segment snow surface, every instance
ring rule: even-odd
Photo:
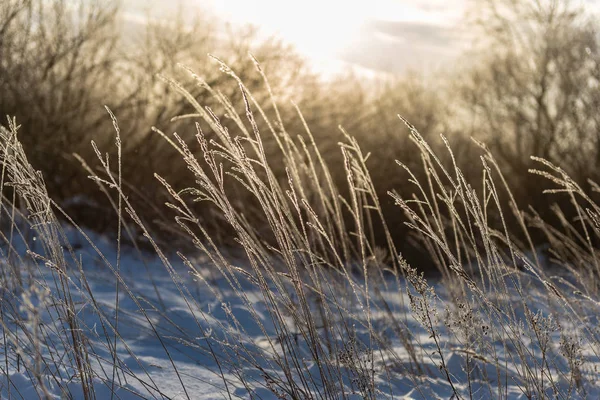
[[[218,356],[228,361],[220,364],[232,398],[276,399],[275,395],[265,388],[263,375],[242,356],[253,353],[266,370],[281,373],[265,354],[267,337],[276,338],[277,333],[269,317],[268,308],[258,288],[242,274],[238,278],[253,309],[233,291],[224,277],[218,275],[203,256],[191,260],[202,273],[203,280],[193,275],[182,263],[174,263],[174,273],[167,271],[158,257],[124,246],[121,259],[121,272],[125,285],[120,285],[117,350],[119,368],[114,372],[110,348],[116,340],[106,323],[116,324],[116,280],[113,273],[78,233],[68,230],[69,239],[77,248],[93,298],[84,290],[80,274],[75,269],[69,276],[79,321],[92,351],[91,363],[94,370],[93,388],[98,399],[174,398],[213,399],[228,398],[218,364],[209,350],[209,344]],[[416,351],[425,363],[420,374],[410,373],[414,365],[381,307],[373,306],[373,322],[382,335],[391,337],[388,347],[395,354],[394,367],[385,372],[377,367],[378,398],[452,398],[452,390],[440,369],[434,339],[411,314],[404,281],[389,280],[387,288],[381,295],[410,329],[410,335],[419,346]],[[512,351],[505,343],[496,343],[497,359],[510,361],[496,365],[485,359],[471,358],[474,379],[469,389],[464,368],[466,353],[449,337],[442,318],[436,322],[447,365],[462,396],[477,398],[494,398],[500,385],[509,398],[525,399]],[[17,344],[8,344],[0,354],[0,398],[40,399],[40,382],[15,361]],[[56,399],[84,397],[73,368],[58,371],[42,371],[47,391]],[[2,307],[12,304],[26,317],[23,304],[30,301],[42,310],[52,310],[39,305],[45,301],[40,294],[2,292]],[[539,304],[540,313],[548,314],[550,310],[540,283],[533,279],[528,291],[532,302]],[[50,299],[57,289],[51,270],[42,266],[30,277],[50,290]],[[90,234],[93,241],[114,266],[116,255],[114,242],[101,236]],[[594,386],[594,372],[586,374],[589,383],[583,392],[571,392],[572,397],[600,398],[600,390]],[[45,357],[69,357],[57,336],[54,345],[42,348]],[[365,313],[356,303],[349,313],[356,322],[357,338],[366,333],[361,330],[361,317]],[[51,333],[57,322],[51,311],[44,311],[40,318]],[[437,281],[434,285],[442,310],[450,295]],[[591,372],[600,362],[593,353],[585,353],[586,366]],[[348,376],[346,398],[360,399]],[[23,329],[8,322],[3,328],[20,335]],[[240,376],[258,386],[250,392],[241,383]],[[558,386],[567,390],[569,383],[557,376]],[[94,301],[102,311],[102,319],[94,309]],[[299,343],[300,350],[309,359],[308,351]],[[315,365],[308,363],[307,368],[317,374]],[[530,357],[540,357],[534,348]]]

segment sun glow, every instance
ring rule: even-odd
[[[250,2],[246,0],[218,0],[213,2],[216,13],[233,22],[255,24],[270,33],[274,33],[293,43],[302,51],[314,57],[329,55],[348,45],[363,21],[366,9],[362,2],[350,2],[342,0],[325,1],[321,0],[288,1],[268,0],[259,0]]]
[[[258,26],[265,32],[277,35],[296,46],[299,51],[321,66],[332,69],[337,62],[337,55],[351,47],[360,37],[362,28],[368,23],[375,20],[416,22],[436,24],[444,24],[455,20],[457,7],[449,7],[448,3],[456,4],[456,0],[372,0],[368,1],[324,0],[287,1],[275,0],[197,0],[203,3],[207,1],[218,16],[233,23],[250,23]]]

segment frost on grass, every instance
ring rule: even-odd
[[[420,183],[412,170],[400,162],[416,191],[410,199],[389,192],[439,273],[436,278],[426,278],[397,251],[369,172],[367,160],[356,140],[345,131],[340,148],[347,187],[339,189],[307,126],[306,137],[291,137],[280,119],[261,133],[255,119],[268,117],[233,69],[223,69],[239,86],[244,109],[241,115],[218,92],[213,93],[227,110],[233,126],[225,127],[215,112],[198,104],[177,81],[167,81],[191,103],[212,133],[211,140],[196,122],[198,154],[179,136],[156,132],[178,151],[193,177],[189,187],[176,188],[156,174],[157,181],[170,196],[168,205],[174,216],[172,228],[186,241],[158,242],[131,203],[122,181],[121,138],[116,117],[109,111],[116,133],[114,160],[93,144],[101,169],[93,170],[83,163],[102,194],[109,196],[119,223],[115,238],[80,229],[47,194],[42,176],[31,167],[19,142],[16,123],[0,130],[3,196],[0,212],[2,226],[1,305],[0,398],[263,398],[286,399],[465,398],[598,398],[598,278],[600,270],[595,244],[600,236],[600,207],[558,167],[539,159],[542,170],[532,171],[547,178],[570,198],[580,218],[559,231],[534,214],[526,219],[512,199],[496,161],[482,145],[483,190],[475,190],[457,166],[448,145],[451,163],[443,162],[414,127],[405,121],[421,156],[428,181]],[[195,212],[197,204],[211,208],[231,234],[230,247],[219,245]],[[276,179],[265,151],[266,136],[273,138],[285,163],[287,179]],[[259,227],[248,219],[248,206],[233,198],[232,181],[256,200],[252,210],[264,223]],[[529,235],[528,224],[546,234],[548,245],[542,256]],[[509,232],[504,217],[508,206],[523,229],[519,235]],[[385,249],[374,244],[374,225],[385,235]]]

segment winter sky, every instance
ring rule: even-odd
[[[426,70],[438,67],[459,54],[467,44],[464,17],[468,7],[476,6],[476,0],[260,0],[151,0],[153,11],[164,12],[170,7],[175,9],[177,4],[198,9],[209,13],[220,20],[235,24],[251,24],[259,26],[264,34],[274,34],[291,43],[312,62],[315,68],[325,73],[335,72],[348,66],[373,71],[401,72],[410,69]],[[150,2],[145,0],[130,0],[125,2],[132,12],[139,12],[142,4],[147,7]],[[579,0],[593,8],[600,9],[600,0]]]
[[[454,54],[459,46],[459,24],[465,12],[467,0],[371,0],[367,1],[323,0],[283,1],[277,0],[196,0],[210,6],[217,14],[230,21],[254,23],[291,41],[319,67],[325,69],[335,69],[345,64],[351,64],[378,70],[398,71],[407,67],[426,68],[432,64],[436,64]]]

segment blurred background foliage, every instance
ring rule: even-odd
[[[112,123],[102,105],[108,106],[119,119],[123,140],[123,171],[130,200],[162,240],[176,240],[178,236],[171,223],[172,215],[163,205],[168,197],[154,179],[154,171],[167,179],[175,188],[184,189],[192,177],[180,155],[150,127],[180,134],[194,152],[200,151],[195,135],[193,108],[158,75],[178,80],[200,104],[210,108],[226,127],[234,125],[216,96],[225,96],[241,116],[245,114],[243,99],[237,82],[222,71],[206,53],[214,53],[236,72],[272,122],[278,121],[268,90],[248,53],[252,53],[267,75],[287,134],[306,136],[305,128],[292,103],[298,105],[321,151],[334,168],[334,180],[341,188],[347,185],[339,143],[342,137],[339,125],[358,140],[365,153],[371,153],[368,163],[385,216],[399,249],[410,261],[424,256],[407,235],[404,216],[387,193],[394,190],[407,198],[415,189],[395,160],[418,170],[423,162],[398,114],[410,121],[429,142],[446,154],[440,133],[447,137],[455,153],[456,160],[474,186],[481,181],[479,153],[471,138],[484,142],[498,158],[520,209],[527,211],[529,205],[547,218],[553,211],[540,191],[542,180],[528,173],[531,155],[542,157],[561,166],[585,188],[589,179],[598,179],[600,162],[600,86],[599,23],[574,3],[566,0],[476,0],[464,20],[474,38],[469,50],[446,69],[426,75],[412,70],[397,76],[366,77],[348,72],[327,80],[320,77],[294,48],[273,37],[264,37],[253,27],[223,29],[202,14],[193,19],[183,10],[159,20],[148,17],[142,24],[128,24],[121,18],[119,1],[7,0],[0,2],[0,116],[15,116],[20,127],[20,138],[33,165],[42,171],[51,196],[79,223],[102,232],[113,232],[117,221],[109,205],[73,154],[79,154],[95,168],[91,139],[104,151],[111,151],[114,140]],[[253,200],[233,181],[230,189],[259,229],[262,220]],[[204,202],[197,209],[224,244],[231,245],[229,234]],[[287,180],[285,166],[274,140],[265,150],[278,179]],[[198,84],[178,63],[184,64],[200,76],[207,85]],[[268,131],[265,119],[256,117],[261,131]],[[210,139],[209,126],[201,126]]]

